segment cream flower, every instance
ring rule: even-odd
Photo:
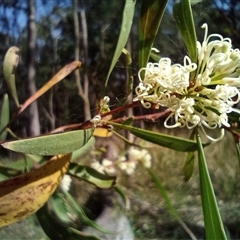
[[[134,147],[130,147],[128,151],[128,157],[130,161],[136,161],[141,162],[144,167],[149,168],[151,167],[151,156],[149,152],[145,149],[139,149]]]
[[[117,163],[118,167],[123,171],[125,171],[128,175],[132,175],[135,171],[137,163],[136,161],[128,161],[128,160],[125,156],[121,156],[118,160]]]
[[[72,180],[70,176],[66,174],[65,174],[62,179],[60,184],[60,188],[63,189],[63,190],[68,192],[70,189]]]
[[[91,167],[98,171],[99,172],[104,174],[106,173],[110,175],[116,174],[115,173],[116,171],[115,166],[113,162],[107,159],[103,159],[101,163],[98,161],[94,161],[91,165]]]
[[[214,142],[222,138],[224,134],[223,128],[219,137],[215,139],[206,134],[205,128],[211,129],[225,127],[230,127],[228,119],[228,114],[234,111],[234,105],[240,102],[240,93],[238,87],[240,87],[240,53],[239,49],[233,49],[230,38],[224,38],[218,34],[212,34],[208,36],[208,28],[206,23],[202,27],[205,31],[203,43],[197,42],[197,63],[192,63],[189,57],[185,56],[183,65],[177,64],[171,64],[170,58],[161,58],[158,63],[148,63],[146,67],[139,70],[139,75],[140,84],[135,88],[136,96],[133,101],[140,101],[145,108],[149,108],[153,106],[157,107],[162,106],[170,109],[171,113],[164,122],[164,126],[168,128],[182,127],[193,128],[197,126],[201,127],[208,138]],[[143,70],[145,74],[142,79]]]

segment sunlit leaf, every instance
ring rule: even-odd
[[[193,152],[189,152],[188,154],[183,168],[184,180],[185,181],[187,182],[192,176],[194,168],[194,154]]]
[[[9,49],[5,56],[3,64],[3,71],[4,77],[10,92],[18,108],[19,104],[16,88],[15,79],[15,71],[19,61],[19,56],[17,53],[19,52],[19,48],[14,46],[10,48]]]
[[[69,174],[75,177],[93,184],[98,187],[103,188],[110,188],[114,186],[116,182],[116,177],[112,176],[108,176],[100,173],[94,169],[86,166],[79,165],[76,163],[71,163],[68,170],[68,174]]]
[[[71,154],[62,155],[54,156],[52,159],[42,166],[30,172],[0,182],[0,217],[0,227],[7,225],[25,218],[35,213],[48,199],[56,189],[63,176],[67,170],[71,158]]]
[[[72,72],[77,69],[81,67],[81,62],[79,61],[75,61],[65,66],[58,72],[43,86],[34,94],[28,99],[26,101],[21,107],[19,110],[18,114],[19,114],[25,110],[28,106],[38,98],[48,91],[50,89],[56,84],[62,80]]]
[[[173,5],[173,12],[176,23],[179,30],[180,31],[183,38],[188,51],[188,53],[190,57],[192,62],[197,62],[197,40],[196,35],[194,22],[192,12],[191,5],[189,0],[181,0],[181,1]]]
[[[167,2],[167,0],[144,0],[142,1],[141,10],[141,14],[139,26],[139,68],[145,67],[148,61],[155,37],[159,29],[160,24],[162,17],[164,13]]]
[[[201,193],[202,205],[204,218],[206,237],[206,239],[227,239],[224,229],[222,221],[217,204],[217,203],[213,188],[208,169],[200,137],[197,133],[198,154],[200,183]]]
[[[9,122],[10,111],[9,110],[9,102],[8,95],[6,94],[4,94],[1,104],[0,113],[0,131],[2,131],[6,126]],[[0,136],[0,140],[5,140],[7,136],[7,132],[5,129]]]
[[[108,82],[110,75],[122,52],[122,51],[126,44],[128,39],[132,24],[135,8],[135,6],[136,0],[126,0],[123,12],[123,16],[122,21],[120,33],[119,35],[117,45],[114,54],[105,82],[102,96],[104,96],[104,93],[108,84]]]
[[[20,140],[2,143],[3,147],[13,151],[39,155],[54,155],[68,153],[72,152],[80,148],[86,144],[91,137],[93,133],[94,129],[92,127],[88,129],[71,131],[63,133],[47,135]]]
[[[159,145],[171,149],[184,152],[188,152],[197,150],[197,144],[195,141],[178,137],[173,136],[152,131],[146,130],[139,128],[121,124],[115,123],[110,123],[114,126],[129,130],[131,133],[140,138],[145,140]]]

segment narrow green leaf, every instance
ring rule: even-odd
[[[110,122],[114,126],[120,127],[120,128],[129,130],[130,132],[136,136],[145,140],[159,145],[171,149],[178,151],[187,152],[193,151],[197,150],[197,144],[195,141],[178,137],[173,136],[159,133],[131,126],[116,123]]]
[[[98,237],[93,235],[87,234],[76,229],[70,227],[69,229],[68,227],[68,231],[71,238],[69,239],[80,240],[100,240],[102,239]]]
[[[188,53],[191,59],[191,61],[197,63],[197,40],[196,35],[194,22],[192,12],[191,5],[189,0],[181,0],[181,1],[173,5],[173,12],[176,23],[177,26],[183,38],[188,51]]]
[[[47,234],[50,239],[66,240],[67,239],[75,240],[80,239],[88,239],[99,240],[99,238],[95,237],[96,236],[86,234],[72,227],[75,226],[73,220],[72,223],[64,220],[67,220],[66,215],[63,219],[62,216],[58,219],[59,215],[63,214],[65,215],[69,213],[67,211],[64,213],[64,205],[67,206],[69,201],[70,200],[62,197],[66,196],[64,191],[63,196],[59,194],[58,195],[58,200],[62,199],[61,200],[61,206],[62,207],[58,206],[60,202],[59,202],[54,206],[58,208],[60,208],[59,207],[63,209],[57,209],[58,213],[56,212],[56,208],[52,208],[52,198],[50,198],[50,201],[43,206],[43,207],[38,210],[36,214],[38,218],[40,224],[45,233]],[[82,224],[81,219],[78,219],[77,223],[79,220]],[[72,210],[69,212],[72,212],[73,208]],[[74,211],[75,213],[76,215],[76,211]]]
[[[141,14],[139,26],[139,68],[145,67],[149,59],[150,54],[152,46],[159,28],[161,20],[165,10],[167,2],[167,0],[144,0],[142,1],[141,10]]]
[[[1,103],[0,114],[0,131],[2,131],[6,126],[9,122],[10,113],[9,106],[9,99],[7,94],[4,94],[3,99]],[[7,132],[5,129],[5,132],[4,130],[0,136],[0,140],[5,140],[7,136]]]
[[[185,182],[189,181],[189,180],[191,177],[193,173],[194,167],[194,154],[193,152],[189,152],[186,159],[183,169],[184,177],[184,181],[187,181]]]
[[[73,216],[74,219],[74,213],[69,207],[67,210],[67,204],[64,198],[60,197],[61,195],[61,193],[57,191],[56,191],[48,201],[49,206],[57,219],[62,223],[67,224],[70,226],[72,226],[73,221],[71,217],[69,216]]]
[[[86,166],[79,165],[76,163],[70,163],[69,169],[68,170],[68,174],[69,174],[75,177],[88,182],[95,185],[96,186],[102,188],[110,188],[114,186],[116,182],[116,177],[112,176],[108,176],[100,173],[94,169],[91,168]]]
[[[202,205],[204,218],[206,237],[206,239],[227,239],[224,229],[222,221],[217,204],[217,203],[213,188],[208,169],[203,149],[201,141],[199,134],[197,134],[198,153],[199,169],[200,184],[201,192]]]
[[[83,223],[103,233],[112,234],[116,234],[112,232],[104,229],[100,226],[94,221],[88,218],[83,209],[82,208],[72,196],[71,194],[66,191],[63,191],[64,195],[65,196],[62,196],[66,201],[69,206],[70,207],[77,213]]]
[[[13,151],[26,153],[30,154],[41,155],[55,155],[73,152],[74,151],[84,146],[92,136],[94,128],[88,128],[90,129],[78,130],[56,134],[42,136],[20,140],[2,143],[3,147]]]
[[[128,197],[122,188],[118,185],[116,185],[115,187],[114,185],[114,190],[121,196],[125,204],[125,207],[128,211],[130,208],[130,201]]]
[[[56,218],[52,212],[50,212],[48,207],[48,203],[46,203],[46,204],[36,212],[36,215],[40,224],[42,228],[46,234],[50,239],[56,239],[61,240],[70,239],[68,235],[68,226],[65,225],[56,219]]]
[[[103,96],[107,86],[110,75],[112,71],[122,52],[122,51],[126,44],[128,39],[132,24],[135,8],[135,6],[136,0],[126,0],[124,9],[120,33],[115,51],[114,55],[112,59],[111,65],[106,78],[102,96]]]
[[[19,103],[16,89],[15,80],[15,70],[18,64],[19,60],[19,56],[17,53],[19,52],[19,48],[14,46],[10,48],[9,49],[5,56],[3,64],[3,71],[4,77],[10,92],[17,106],[18,107],[19,107]]]

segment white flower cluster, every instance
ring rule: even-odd
[[[145,108],[164,106],[171,110],[171,114],[167,117],[164,123],[165,127],[169,128],[182,127],[193,128],[198,125],[202,128],[206,135],[211,141],[216,141],[222,138],[224,134],[224,129],[222,129],[221,136],[215,139],[206,134],[204,127],[211,129],[225,127],[230,127],[228,120],[228,113],[236,110],[232,107],[240,101],[240,94],[238,88],[240,85],[240,53],[239,49],[232,49],[231,39],[225,38],[218,34],[212,34],[208,36],[208,27],[204,23],[205,35],[202,44],[197,41],[197,50],[198,58],[197,63],[192,63],[190,58],[185,56],[183,65],[177,64],[171,64],[170,58],[161,58],[158,63],[148,63],[146,68],[140,69],[139,74],[140,84],[135,88],[136,96],[133,101],[140,101]],[[144,70],[144,78],[141,77]]]
[[[139,149],[134,147],[130,147],[128,151],[127,156],[121,156],[116,160],[118,161],[113,162],[107,159],[103,159],[101,163],[98,161],[94,161],[91,165],[93,168],[102,173],[106,173],[110,175],[114,175],[116,173],[116,169],[118,168],[123,171],[127,173],[129,175],[133,174],[136,168],[139,163],[143,165],[144,167],[149,168],[151,167],[151,156],[149,152],[145,149]]]

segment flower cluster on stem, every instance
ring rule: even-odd
[[[148,63],[146,67],[141,69],[138,74],[140,82],[135,90],[136,94],[134,101],[140,101],[145,108],[157,107],[162,106],[170,109],[171,113],[164,122],[164,126],[168,128],[182,127],[186,127],[190,129],[200,125],[208,138],[213,141],[220,140],[224,134],[224,129],[221,127],[230,127],[228,114],[235,110],[233,106],[240,101],[240,95],[238,87],[240,87],[240,53],[239,49],[233,49],[231,39],[225,38],[218,34],[212,34],[208,36],[208,27],[205,23],[202,27],[205,31],[203,43],[197,42],[197,63],[193,63],[189,57],[185,55],[183,64],[173,64],[169,58],[161,58],[158,63]],[[221,128],[221,135],[216,139],[206,134],[205,128],[210,129]]]

